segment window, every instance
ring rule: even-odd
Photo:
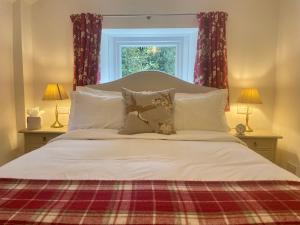
[[[101,82],[103,83],[118,79],[132,73],[148,70],[156,70],[168,73],[186,81],[193,82],[193,73],[196,49],[197,29],[193,28],[179,28],[173,29],[102,29],[101,56]]]

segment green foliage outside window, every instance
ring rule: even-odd
[[[176,53],[176,47],[160,47],[143,46],[139,47],[121,47],[122,67],[122,77],[126,76],[126,75],[141,71],[154,70],[165,72],[172,75],[175,75]]]

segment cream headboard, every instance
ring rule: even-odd
[[[166,89],[171,88],[175,88],[176,92],[187,93],[203,93],[211,91],[216,90],[215,88],[211,88],[202,86],[199,86],[186,82],[168,74],[156,71],[144,71],[135,73],[114,81],[102,84],[94,85],[89,85],[89,87],[102,90],[109,91],[121,91],[122,87],[137,91],[154,91]]]

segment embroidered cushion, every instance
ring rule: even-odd
[[[122,91],[125,107],[125,118],[123,126],[118,133],[123,134],[150,133],[154,132],[164,134],[175,134],[174,123],[174,103],[175,89],[171,89],[153,92],[137,92],[133,91],[123,88]]]

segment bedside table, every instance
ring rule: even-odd
[[[65,133],[67,131],[67,127],[59,128],[52,128],[48,127],[50,128],[42,128],[38,130],[32,130],[24,129],[18,132],[24,134],[24,145],[25,153],[27,153],[40,147],[46,144],[47,144],[47,142],[56,137],[60,135]]]
[[[277,140],[282,138],[282,136],[276,135],[271,132],[265,131],[256,131],[252,132],[246,132],[243,136],[235,134],[233,134],[247,144],[248,147],[264,157],[275,163],[276,159]]]

